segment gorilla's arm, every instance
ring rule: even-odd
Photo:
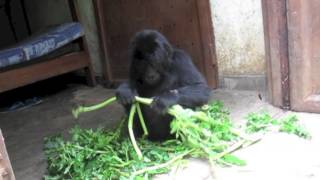
[[[207,103],[209,99],[210,93],[211,90],[205,85],[191,85],[187,86],[177,89],[177,94],[178,98],[177,99],[177,103],[184,106],[192,108],[195,107],[203,105]]]
[[[154,98],[154,100],[152,104],[152,108],[158,112],[162,114],[166,113],[167,108],[175,104],[179,104],[185,107],[192,108],[200,106],[205,104],[208,102],[211,90],[206,86],[204,85],[190,85],[184,87],[169,91],[162,94]]]
[[[172,73],[170,77],[175,78],[177,82],[174,87],[168,87],[168,91],[167,91],[156,97],[152,107],[159,112],[164,113],[167,108],[175,104],[179,104],[186,107],[193,108],[207,103],[208,102],[211,90],[202,76],[193,64],[190,57],[186,53],[181,50],[176,51],[174,56],[173,69]]]

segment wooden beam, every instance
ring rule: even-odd
[[[264,23],[265,45],[266,58],[267,70],[268,88],[268,92],[269,100],[273,105],[278,106],[284,109],[290,109],[290,97],[289,64],[288,39],[287,16],[287,9],[286,0],[262,0],[263,19]]]
[[[15,180],[14,172],[13,171],[8,154],[6,148],[4,139],[0,128],[0,179],[7,180]]]
[[[204,64],[205,76],[208,82],[208,85],[213,88],[217,88],[218,86],[218,70],[216,53],[215,42],[214,32],[213,27],[210,2],[209,0],[197,0],[198,16],[199,21],[200,25],[200,34],[202,46],[203,54],[203,61],[205,61],[201,64]]]
[[[54,59],[46,60],[42,62],[38,62],[34,64],[29,64],[25,66],[13,69],[6,71],[0,72],[0,93],[5,91],[19,87],[36,82],[42,80],[69,72],[87,67],[89,62],[89,57],[87,53],[83,52],[74,52]]]

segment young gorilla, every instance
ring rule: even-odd
[[[178,104],[190,108],[194,108],[207,103],[209,97],[210,91],[205,80],[193,64],[189,55],[181,50],[173,48],[164,36],[158,32],[153,30],[144,30],[137,33],[131,41],[129,49],[130,69],[129,81],[120,85],[116,91],[117,100],[125,107],[128,113],[135,96],[155,98],[151,106],[141,105],[142,112],[149,132],[148,138],[152,140],[164,140],[170,138],[170,123],[173,117],[165,113],[171,105]],[[137,137],[143,133],[139,122],[135,116],[134,132]]]

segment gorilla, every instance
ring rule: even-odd
[[[157,31],[148,29],[138,32],[132,39],[129,46],[129,58],[130,62],[129,73],[129,80],[121,84],[116,90],[116,95],[117,99],[124,107],[129,114],[131,105],[134,100],[134,96],[153,98],[154,100],[151,106],[141,105],[141,108],[149,133],[148,139],[159,141],[168,139],[173,137],[170,133],[170,123],[173,117],[165,113],[171,105],[178,104],[187,108],[193,108],[207,104],[211,91],[202,75],[201,75],[192,62],[191,57],[184,51],[173,47],[163,35]],[[140,123],[135,116],[134,131],[135,136],[142,136],[142,129]]]

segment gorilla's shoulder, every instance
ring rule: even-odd
[[[193,63],[193,62],[190,55],[185,51],[181,49],[175,49],[173,55],[173,69],[178,72],[180,72],[177,74],[181,74],[181,73],[185,75],[185,73],[196,72],[198,71]]]
[[[185,51],[181,49],[174,49],[173,57],[174,61],[176,61],[178,63],[184,63],[191,62],[191,58],[189,54]]]

